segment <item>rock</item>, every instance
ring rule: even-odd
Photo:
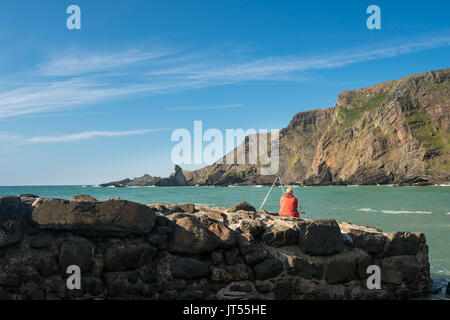
[[[235,212],[241,210],[245,211],[256,212],[256,209],[248,203],[244,201],[240,201],[242,202],[237,203],[231,207],[228,211],[231,212]]]
[[[155,183],[156,186],[186,186],[187,184],[186,179],[181,168],[177,165],[175,165],[175,172],[171,174],[168,178],[163,178],[156,182]]]
[[[246,262],[251,265],[258,263],[265,259],[269,255],[265,247],[258,241],[254,240],[250,234],[242,234],[237,237],[237,246],[241,254]]]
[[[216,265],[222,263],[224,261],[224,257],[223,252],[218,251],[214,251],[216,252],[211,253],[211,259],[212,263]]]
[[[272,291],[272,288],[270,284],[266,283],[260,285],[256,284],[255,287],[255,289],[260,293],[264,293],[262,294],[268,293]]]
[[[422,275],[416,256],[403,255],[405,256],[395,256],[384,258],[380,267],[381,271],[381,281],[385,283],[395,284],[400,285],[402,281],[406,281],[412,283],[419,281],[421,279]]]
[[[448,283],[447,284],[446,291],[446,295],[450,295],[450,282]]]
[[[310,222],[300,223],[299,241],[299,245],[305,253],[312,255],[330,255],[340,253],[344,248],[344,241],[339,227],[335,220],[329,219],[331,220],[318,220]]]
[[[368,277],[369,275],[367,272],[367,268],[371,265],[373,264],[371,256],[367,254],[364,254],[364,255],[358,258],[357,265],[357,271],[356,269],[357,274],[360,279],[364,279]]]
[[[298,256],[292,256],[288,258],[289,269],[288,272],[290,274],[299,276],[306,279],[319,279],[319,280],[323,278],[324,270],[324,266],[320,263],[311,261],[306,258]]]
[[[283,264],[278,259],[274,258],[269,258],[259,263],[255,266],[253,268],[254,274],[256,279],[259,280],[265,280],[276,277],[277,276],[283,271]]]
[[[358,229],[350,229],[348,234],[353,241],[354,247],[362,249],[371,254],[378,254],[384,251],[385,245],[388,238],[380,232],[381,233],[369,232]]]
[[[172,274],[176,278],[192,280],[193,279],[197,279],[207,277],[209,274],[209,268],[207,264],[199,260],[191,258],[180,258],[173,263],[171,267]]]
[[[61,245],[59,259],[59,264],[63,272],[65,272],[68,266],[73,265],[79,266],[82,272],[86,272],[90,271],[92,265],[94,253],[94,248],[91,242],[83,238],[78,238],[63,242]]]
[[[216,238],[215,244],[217,248],[221,248],[226,249],[232,248],[236,243],[236,233],[232,230],[228,228],[225,224],[218,222],[217,223],[213,223],[209,225],[208,229]]]
[[[41,233],[37,235],[30,238],[30,247],[33,248],[38,249],[42,249],[50,247],[52,243],[53,238],[49,235],[47,234]]]
[[[179,205],[180,209],[185,212],[192,213],[196,212],[195,211],[195,205],[193,204],[181,204],[183,205]]]
[[[232,266],[230,265],[218,267],[214,266],[211,267],[211,280],[214,281],[230,283],[230,282],[248,280],[250,275],[250,271],[246,265],[241,264],[237,264]]]
[[[387,256],[412,255],[416,255],[420,250],[421,246],[425,244],[426,240],[424,234],[419,232],[415,233],[407,232],[392,232],[388,234],[390,240],[387,246],[386,251]]]
[[[327,265],[326,272],[326,279],[329,284],[338,284],[347,282],[356,278],[356,274],[357,260],[354,258],[350,258],[338,257]]]
[[[243,219],[241,220],[240,221],[240,229],[242,233],[248,233],[252,234],[255,238],[260,238],[260,237],[264,232],[264,227],[262,223],[259,219]]]
[[[298,239],[298,230],[288,226],[282,225],[276,225],[269,230],[265,232],[262,237],[263,241],[268,245],[275,247],[279,247],[287,245],[293,245],[297,243]]]
[[[148,244],[119,244],[113,246],[106,251],[105,256],[105,262],[104,267],[106,272],[116,271],[120,271],[133,270],[138,269],[151,263],[157,252],[156,248]]]
[[[98,200],[91,196],[87,194],[82,194],[80,195],[76,195],[71,197],[70,201],[90,202],[97,202]]]
[[[238,249],[235,247],[234,247],[229,250],[225,252],[225,260],[228,265],[232,265],[236,263],[238,261],[239,253]]]
[[[35,263],[35,266],[40,275],[47,278],[48,277],[52,275],[56,274],[60,271],[56,260],[55,257],[51,256],[44,255],[44,256],[39,257]],[[65,272],[67,269],[63,271]]]
[[[147,206],[153,209],[153,211],[158,212],[159,212],[165,215],[169,215],[175,213],[179,213],[183,212],[183,210],[180,206],[172,204],[163,203],[147,204]]]
[[[217,246],[216,243],[216,237],[196,219],[192,217],[184,217],[176,220],[176,225],[174,231],[171,236],[169,242],[169,251],[172,253],[177,253],[191,255],[205,253],[209,253],[215,250]]]
[[[209,253],[218,249],[228,249],[235,245],[236,239],[235,233],[227,227],[222,222],[211,223],[208,228],[197,219],[194,217],[189,217],[185,216],[176,220],[175,228],[169,240],[169,251],[172,253],[178,253],[190,255],[205,253]]]
[[[84,202],[70,201],[55,199],[39,199],[32,205],[35,207],[32,214],[32,220],[39,228],[44,229],[62,231],[69,231],[86,236],[123,236],[129,234],[145,234],[151,232],[156,220],[156,216],[151,208],[140,204],[119,199],[108,200],[101,202]]]
[[[294,293],[294,284],[290,282],[280,282],[279,284],[278,282],[274,288],[274,292],[275,298],[277,300],[285,300],[291,297]]]
[[[112,279],[107,279],[106,281],[106,285],[108,292],[111,297],[125,297],[127,294],[127,290],[125,282],[120,280]]]
[[[26,227],[25,223],[27,218],[28,212],[27,208],[24,205],[19,197],[9,196],[0,197],[0,248],[16,243],[21,242],[24,238],[24,234]]]

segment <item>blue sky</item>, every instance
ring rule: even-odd
[[[298,1],[146,1],[99,1],[45,1],[2,0],[0,8],[0,185],[93,184],[145,174],[167,176],[174,168],[169,154],[176,143],[170,140],[171,132],[179,127],[193,131],[193,120],[203,120],[203,129],[268,128],[284,128],[298,111],[333,106],[339,93],[344,90],[355,89],[417,73],[449,67],[450,45],[449,1],[312,1],[305,3]],[[66,29],[66,7],[76,3],[81,9],[82,30]],[[381,30],[369,30],[366,26],[366,7],[376,3],[381,9]],[[200,166],[183,166],[189,170]]]

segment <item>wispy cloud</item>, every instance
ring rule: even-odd
[[[169,55],[171,52],[161,49],[142,52],[136,49],[113,54],[101,53],[84,53],[76,55],[72,53],[55,59],[49,62],[44,63],[38,66],[38,70],[42,75],[53,76],[71,76],[91,73],[109,71],[131,66],[136,64]]]
[[[140,135],[160,130],[162,129],[145,129],[141,130],[121,131],[97,131],[85,132],[74,134],[58,136],[46,136],[34,137],[25,141],[32,143],[52,143],[59,142],[57,143],[75,141],[91,139],[97,137],[118,137],[134,135]]]
[[[180,111],[187,110],[212,110],[223,109],[238,108],[242,108],[246,105],[240,104],[226,104],[228,105],[210,106],[196,106],[176,107],[169,107],[164,109],[168,111],[175,110],[182,110]]]
[[[22,77],[19,82],[12,80],[0,90],[0,118],[7,118],[28,114],[56,112],[81,105],[92,105],[100,102],[125,98],[131,96],[155,95],[213,86],[262,81],[299,81],[308,79],[304,76],[315,70],[335,68],[368,61],[389,58],[433,48],[450,46],[450,36],[437,36],[399,42],[394,45],[378,44],[379,47],[356,48],[342,52],[329,53],[312,57],[290,56],[271,56],[263,58],[253,58],[250,51],[234,50],[229,46],[196,52],[184,52],[180,50],[154,49],[148,51],[138,50],[129,50],[113,54],[77,54],[71,53],[40,64]],[[203,107],[197,106],[189,109],[223,108],[224,106]],[[188,110],[189,108],[174,107],[167,110]],[[22,78],[29,76],[29,83]]]
[[[158,131],[167,130],[163,128],[156,129],[146,129],[123,131],[91,131],[72,134],[68,134],[55,136],[47,136],[25,137],[20,135],[14,134],[10,134],[6,132],[0,132],[0,146],[6,147],[10,147],[14,146],[35,144],[46,143],[59,143],[74,142],[78,141],[87,140],[99,137],[106,137],[115,138],[127,136],[140,135]]]

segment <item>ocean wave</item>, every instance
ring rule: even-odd
[[[253,187],[260,188],[264,186],[261,185],[257,185]]]
[[[380,212],[390,214],[430,214],[433,212],[429,211],[417,211],[399,210],[378,210],[370,208],[360,208],[356,210],[358,211],[371,212]]]
[[[370,208],[361,208],[356,210],[359,210],[357,211],[372,212],[376,212],[379,210],[375,210]]]
[[[414,213],[421,214],[431,214],[431,212],[429,211],[415,211],[399,210],[400,211],[394,210],[381,210],[381,212],[391,214],[416,214]]]

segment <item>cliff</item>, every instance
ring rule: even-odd
[[[337,184],[341,185],[368,184],[422,185],[448,183],[450,179],[450,69],[444,69],[406,77],[365,88],[342,92],[333,108],[312,110],[296,114],[287,127],[280,131],[280,163],[278,173],[285,184],[316,185],[324,185]],[[168,178],[152,177],[148,175],[138,178],[104,184],[100,186],[197,185],[268,185],[274,181],[275,176],[260,175],[258,165],[248,164],[225,164],[224,157],[221,162],[193,171],[183,171],[177,166],[173,175]],[[248,137],[244,147],[248,156]]]
[[[282,217],[263,211],[257,211],[245,201],[227,209],[189,204],[179,205],[157,204],[143,205],[119,199],[98,201],[86,195],[75,197],[70,201],[57,199],[40,199],[28,195],[24,197],[0,197],[0,299],[255,299],[405,299],[427,295],[430,288],[428,249],[424,234],[405,232],[382,232],[375,228],[358,226],[333,220],[308,220]],[[381,289],[368,289],[366,285],[367,267],[373,264],[381,267]],[[81,289],[70,290],[66,287],[67,269],[72,264],[81,268]]]
[[[450,179],[450,134],[449,130],[450,110],[450,68],[406,77],[401,79],[378,84],[368,88],[342,92],[333,108],[313,110],[296,114],[287,127],[280,131],[280,166],[279,173],[285,183],[290,184],[317,185],[342,184],[384,184],[415,185],[448,183]],[[216,164],[185,174],[189,184],[213,184],[217,185],[238,184],[270,184],[275,178],[260,176],[256,165],[230,165]]]

